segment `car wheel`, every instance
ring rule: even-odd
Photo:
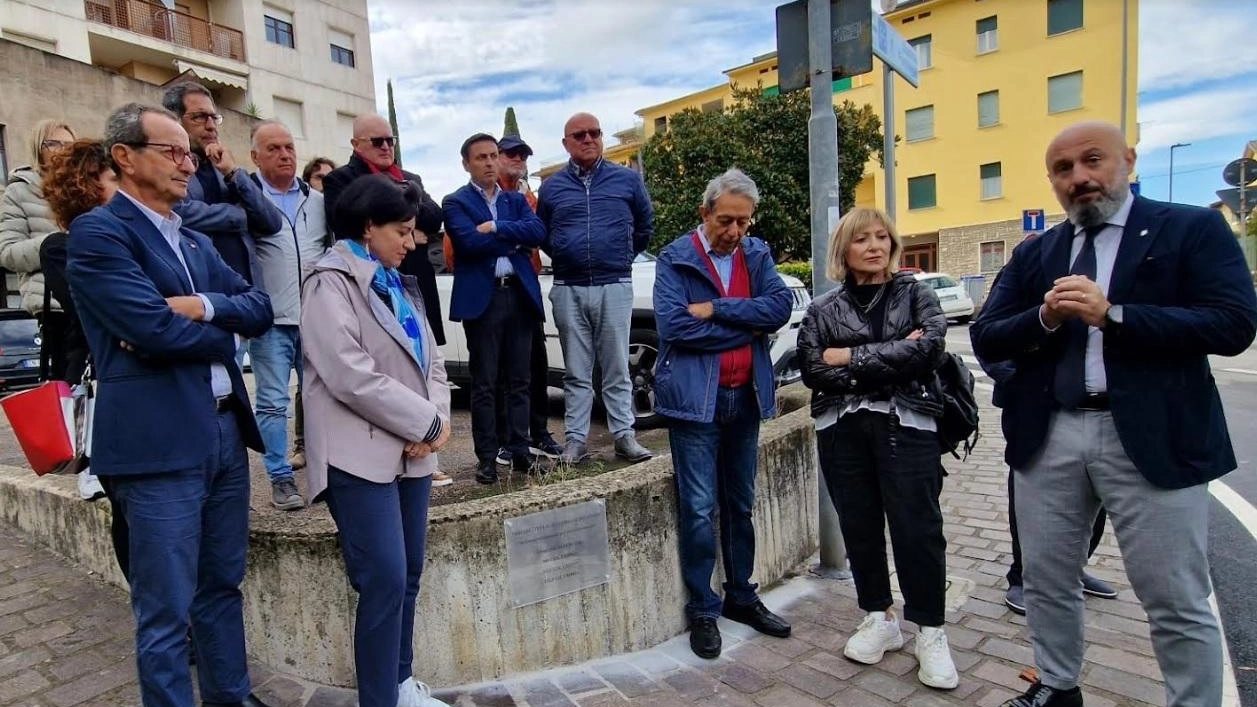
[[[636,429],[646,429],[659,426],[662,422],[662,418],[655,410],[655,368],[658,358],[659,343],[657,331],[651,329],[632,329],[630,333],[629,358],[629,373],[632,386],[632,399]]]
[[[955,320],[958,324],[966,324],[970,322],[972,318],[972,315],[966,315],[962,316],[958,316]]]

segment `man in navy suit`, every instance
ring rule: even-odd
[[[1128,577],[1149,618],[1154,651],[1165,679],[1168,706],[1215,707],[1221,703],[1221,640],[1208,600],[1211,591],[1207,553],[1208,482],[1235,469],[1236,463],[1207,355],[1235,355],[1247,349],[1257,332],[1257,300],[1242,252],[1223,218],[1208,209],[1163,203],[1133,196],[1128,183],[1136,158],[1117,126],[1088,121],[1066,128],[1046,149],[1048,176],[1069,220],[1017,248],[971,329],[975,353],[987,362],[1012,361],[1016,369],[1004,386],[1002,425],[1017,486],[1016,506],[1025,568],[1025,602],[1040,680],[1005,707],[1072,707],[1084,704],[1077,686],[1084,653],[1082,575],[1092,525],[1101,505],[1107,510],[1124,556]]]
[[[128,103],[108,117],[104,140],[121,180],[118,194],[107,204],[75,220],[69,233],[67,274],[98,378],[92,466],[130,526],[130,578],[141,695],[144,707],[193,707],[186,638],[190,624],[197,654],[200,695],[204,705],[258,707],[264,704],[251,695],[244,640],[241,592],[248,538],[249,474],[246,446],[261,452],[262,444],[235,355],[238,336],[253,337],[264,333],[274,319],[269,299],[228,266],[207,237],[183,227],[172,206],[184,198],[197,164],[186,132],[172,113],[160,108]]]
[[[498,143],[491,135],[477,132],[462,143],[461,152],[464,168],[471,176],[471,182],[443,199],[446,228],[458,257],[450,307],[450,321],[462,321],[466,334],[471,382],[471,408],[473,441],[478,463],[476,480],[484,485],[497,482],[495,462],[498,448],[495,400],[498,387],[503,386],[509,432],[508,448],[513,469],[527,470],[530,466],[529,441],[529,355],[535,323],[544,316],[538,279],[530,260],[530,249],[539,246],[546,236],[544,227],[521,193],[503,190],[498,184]]]

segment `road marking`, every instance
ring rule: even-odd
[[[1222,481],[1214,480],[1208,486],[1210,494],[1222,504],[1244,527],[1253,538],[1257,542],[1257,509],[1238,493]],[[1239,706],[1238,689],[1233,668],[1230,661],[1230,654],[1223,634],[1223,674],[1224,704],[1230,706]],[[1220,627],[1222,622],[1215,598],[1211,595],[1210,600],[1211,606]]]
[[[1226,372],[1257,376],[1257,370],[1237,368],[1223,368],[1219,370]]]

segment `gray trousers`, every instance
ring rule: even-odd
[[[629,376],[629,337],[633,300],[632,283],[617,283],[603,286],[553,286],[549,296],[563,354],[566,440],[586,443],[594,399],[593,376],[595,364],[600,368],[603,400],[611,434],[616,438],[633,432],[634,414],[632,400],[632,386]]]
[[[1207,553],[1208,497],[1206,484],[1172,491],[1154,486],[1139,473],[1124,451],[1110,412],[1072,411],[1053,413],[1044,446],[1025,468],[1015,469],[1016,507],[1023,553],[1026,609],[1040,681],[1053,688],[1068,689],[1078,685],[1084,653],[1084,602],[1080,583],[1093,523],[1101,504],[1107,510],[1124,559],[1126,572],[1150,622],[1153,648],[1165,680],[1168,707],[1220,707],[1222,686],[1221,635],[1208,601],[1211,591]]]

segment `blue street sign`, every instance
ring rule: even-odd
[[[1046,218],[1045,211],[1041,209],[1023,210],[1023,231],[1027,233],[1042,233],[1045,229],[1045,220]]]
[[[1131,191],[1134,196],[1140,196],[1141,192],[1141,184],[1138,180],[1130,183],[1130,187]]]
[[[906,81],[914,87],[919,87],[919,68],[916,50],[878,13],[872,13],[872,47],[873,53]]]

